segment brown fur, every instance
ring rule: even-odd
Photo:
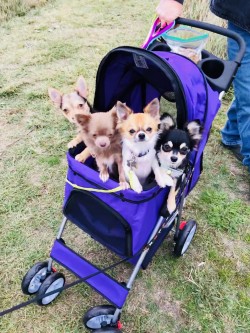
[[[120,185],[124,188],[128,188],[128,184],[126,183],[122,163],[121,136],[116,128],[117,124],[117,119],[116,110],[113,109],[108,112],[97,112],[90,115],[76,115],[76,119],[81,128],[81,132],[80,133],[83,140],[87,147],[82,153],[76,155],[75,159],[81,162],[85,161],[87,156],[91,155],[95,157],[98,168],[100,172],[100,177],[105,183],[109,178],[109,171],[112,171],[115,162],[118,167]]]
[[[51,88],[48,89],[48,93],[52,102],[57,108],[61,110],[66,119],[70,122],[75,124],[78,128],[78,124],[76,120],[76,114],[80,114],[85,115],[90,114],[90,107],[86,99],[88,95],[88,92],[86,82],[82,76],[80,76],[77,81],[75,91],[67,94],[63,94],[59,91],[57,89]],[[78,133],[76,137],[68,143],[68,148],[72,148],[82,141],[82,139],[78,129]]]

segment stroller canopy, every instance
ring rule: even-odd
[[[209,93],[213,96],[218,106],[218,92],[213,91],[206,82],[206,79],[201,70],[191,61],[185,57],[169,52],[153,52],[138,48],[130,47],[119,47],[109,52],[100,63],[96,79],[96,89],[94,101],[94,108],[99,111],[106,111],[112,108],[118,100],[124,102],[136,112],[142,112],[143,108],[155,97],[160,98],[162,97],[170,101],[176,102],[177,116],[177,124],[179,128],[182,128],[185,122],[198,119],[204,124],[207,118]],[[168,110],[162,110],[164,113]]]
[[[150,51],[133,47],[120,47],[110,51],[103,59],[100,64],[97,72],[96,83],[96,88],[94,100],[94,108],[99,111],[106,111],[112,108],[118,100],[124,102],[136,112],[142,112],[143,108],[153,99],[162,97],[176,103],[177,116],[176,118],[178,128],[183,128],[185,122],[199,119],[203,126],[203,131],[202,138],[197,152],[194,157],[193,161],[194,172],[189,190],[194,187],[198,179],[202,169],[202,156],[209,134],[212,122],[220,106],[219,91],[212,89],[206,79],[200,68],[191,60],[183,56],[173,53],[165,51]],[[160,110],[163,112],[168,112],[168,110]]]

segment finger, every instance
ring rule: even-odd
[[[162,29],[167,25],[166,21],[161,19],[160,24],[161,22],[161,29]]]

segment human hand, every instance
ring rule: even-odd
[[[157,7],[156,8],[156,12],[161,22],[161,28],[162,28],[167,24],[169,24],[174,21],[177,17],[181,16],[183,9],[183,5],[180,3],[174,0],[160,0],[160,1]]]

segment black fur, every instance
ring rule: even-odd
[[[172,116],[166,113],[161,116],[160,132],[158,140],[155,147],[157,155],[164,148],[164,144],[171,142],[172,147],[170,149],[169,153],[171,152],[172,155],[178,156],[179,153],[179,162],[181,159],[180,153],[184,158],[184,154],[182,154],[180,146],[184,146],[187,151],[191,151],[197,147],[199,143],[201,136],[202,128],[199,120],[195,120],[184,125],[184,129],[177,129],[176,124]],[[175,167],[177,168],[183,168],[187,165],[188,155],[187,153],[184,159],[183,157],[182,163]],[[172,165],[168,165],[175,168],[174,164]]]

